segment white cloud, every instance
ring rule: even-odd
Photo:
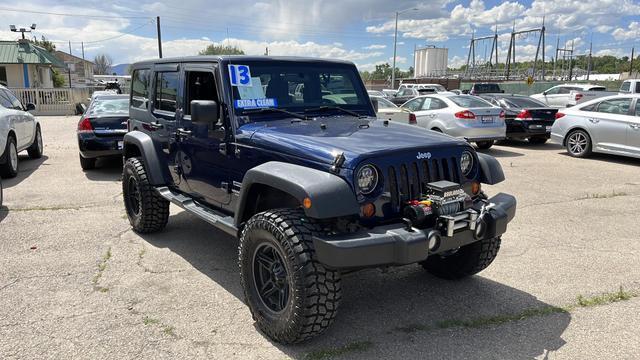
[[[400,56],[396,56],[396,67],[398,67],[398,64],[404,64],[407,62],[407,58],[405,57]],[[388,60],[390,64],[393,62],[393,57],[390,57]]]
[[[621,28],[617,28],[612,32],[612,36],[617,40],[622,40],[637,39],[640,35],[640,22],[633,21],[628,25],[627,29]]]
[[[371,50],[378,49],[384,49],[388,46],[380,44],[379,44],[374,44],[367,46],[363,47],[363,49]]]

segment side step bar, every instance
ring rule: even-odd
[[[160,195],[164,198],[213,225],[227,233],[235,237],[237,236],[237,229],[234,224],[234,218],[216,211],[198,203],[186,196],[172,191],[167,187],[157,187],[156,189]]]

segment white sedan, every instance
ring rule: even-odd
[[[392,118],[394,121],[407,122],[407,118],[404,114],[408,112],[412,115],[408,118],[408,123],[456,137],[465,139],[470,142],[475,142],[480,149],[489,149],[496,140],[502,140],[506,138],[505,114],[503,110],[478,97],[469,95],[458,95],[452,93],[448,94],[438,94],[419,96],[404,103],[400,108],[405,110]]]
[[[556,115],[556,119],[551,130],[551,140],[565,146],[568,153],[574,157],[587,157],[593,152],[605,153],[640,158],[640,95],[629,95],[616,95],[595,99],[577,106],[560,110]]]
[[[37,120],[29,111],[34,110],[35,106],[32,104],[23,105],[17,97],[8,89],[0,85],[0,175],[3,177],[15,177],[18,172],[18,153],[26,149],[31,158],[41,158],[43,151],[43,147],[42,136],[40,126]]]

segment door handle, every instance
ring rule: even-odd
[[[161,125],[157,120],[156,122],[152,122],[148,124],[151,128],[156,129],[162,129],[163,127],[162,123]]]
[[[191,137],[192,131],[183,129],[184,128],[178,128],[176,131],[176,135],[181,138]]]
[[[638,124],[630,124],[630,127],[634,129],[635,130],[636,130],[640,129],[640,125]]]
[[[601,120],[593,118],[592,118],[587,119],[592,123],[596,124],[597,123]]]

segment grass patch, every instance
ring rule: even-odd
[[[105,254],[104,254],[102,259],[98,266],[98,271],[94,276],[92,282],[96,290],[100,290],[99,291],[104,292],[108,291],[108,289],[106,290],[102,290],[107,288],[98,287],[96,286],[101,278],[103,274],[103,273],[106,269],[108,260],[112,257],[111,248],[110,246]]]
[[[165,334],[174,337],[176,337],[175,331],[175,327],[174,326],[166,325],[164,327],[163,325],[162,332]]]
[[[630,291],[626,291],[621,286],[618,291],[587,297],[580,295],[577,297],[575,302],[562,306],[553,306],[549,305],[540,307],[524,309],[520,312],[511,314],[502,314],[491,316],[485,316],[467,319],[449,319],[436,322],[434,326],[430,326],[421,324],[412,324],[395,328],[395,330],[406,333],[411,333],[419,331],[426,331],[438,329],[461,328],[480,328],[490,326],[494,326],[517,321],[560,313],[568,313],[578,308],[608,305],[612,303],[629,300],[639,295]]]
[[[350,353],[359,352],[363,352],[373,347],[373,343],[369,341],[357,341],[359,342],[354,342],[338,347],[317,350],[309,353],[305,356],[305,359],[310,360],[322,360],[329,359],[345,355]]]
[[[144,316],[143,319],[143,324],[146,325],[154,325],[159,323],[160,322],[159,320],[148,316]]]
[[[604,199],[611,198],[629,195],[625,192],[617,192],[614,190],[610,193],[601,193],[587,194],[584,196],[578,198],[578,200],[595,199]]]

